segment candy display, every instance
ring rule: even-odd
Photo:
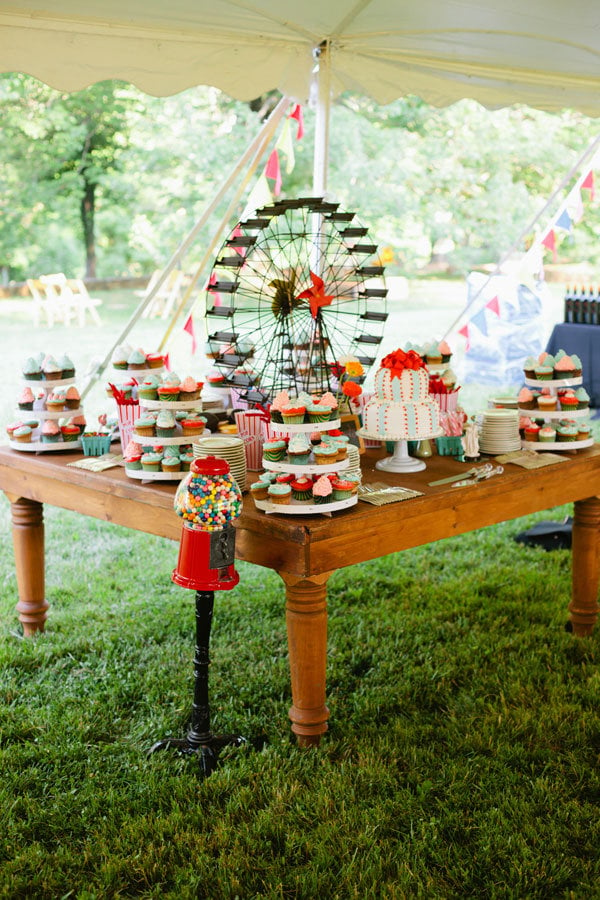
[[[211,456],[193,461],[190,471],[181,482],[177,489],[174,502],[175,511],[188,526],[211,532],[223,529],[240,515],[242,510],[242,497],[238,486],[229,471],[229,465],[224,461]]]

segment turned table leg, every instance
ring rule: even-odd
[[[296,735],[300,746],[318,745],[322,734],[327,731],[329,711],[326,706],[327,607],[326,590],[327,582],[330,572],[306,578],[280,573],[286,585],[286,614],[292,694],[293,704],[289,711],[293,731]]]
[[[13,541],[19,599],[16,608],[26,636],[30,636],[39,631],[43,631],[49,605],[45,598],[43,503],[15,496],[7,495],[11,503]]]
[[[575,502],[572,536],[572,598],[569,608],[572,631],[578,636],[589,635],[592,631],[599,611],[598,598],[598,590],[600,575],[600,497],[593,497]]]

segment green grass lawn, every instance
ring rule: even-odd
[[[192,694],[193,594],[170,583],[178,547],[171,542],[52,508],[46,510],[48,631],[32,640],[22,639],[14,610],[17,597],[7,501],[1,498],[0,511],[0,898],[242,898],[531,898],[600,898],[600,789],[599,634],[578,640],[564,630],[570,587],[570,552],[530,549],[514,543],[513,536],[536,519],[564,517],[566,507],[343,570],[331,578],[328,677],[330,729],[318,751],[301,751],[291,739],[287,714],[290,696],[282,584],[273,572],[241,563],[239,587],[216,597],[211,653],[211,704],[214,729],[268,737],[264,751],[234,750],[208,780],[200,779],[196,762],[165,752],[148,758],[145,752],[158,738],[185,734]],[[11,319],[3,358],[5,394],[12,393],[16,359],[33,346],[48,347],[64,333],[27,334],[26,346],[16,344],[28,326]],[[81,344],[110,336],[81,334]]]

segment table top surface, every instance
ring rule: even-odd
[[[356,506],[328,515],[295,516],[265,513],[258,510],[249,494],[244,494],[244,509],[236,523],[237,533],[236,550],[238,557],[283,571],[305,574],[328,571],[365,560],[600,494],[600,444],[574,453],[564,452],[564,463],[531,470],[507,463],[502,474],[470,486],[456,487],[449,485],[429,486],[431,481],[466,472],[473,464],[460,463],[450,457],[435,455],[426,460],[426,469],[420,472],[395,474],[375,469],[376,460],[386,455],[383,451],[369,451],[360,457],[364,483],[383,482],[424,492],[420,497],[378,507],[359,501]],[[142,482],[128,478],[122,466],[95,473],[66,465],[82,453],[24,453],[0,445],[0,488],[12,499],[22,497],[68,509],[169,538],[178,539],[182,522],[172,509],[177,482]]]

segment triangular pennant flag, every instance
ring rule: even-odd
[[[560,228],[566,231],[570,232],[572,223],[570,216],[566,208],[562,210],[562,211],[556,220],[555,225]]]
[[[164,354],[163,358],[164,362],[164,367],[168,370],[166,371],[171,371],[169,355],[169,353],[165,354]]]
[[[581,184],[581,188],[584,188],[590,190],[590,196],[591,200],[594,200],[595,194],[595,190],[594,175],[593,170],[590,170],[586,176]]]
[[[500,316],[500,312],[499,299],[497,295],[496,295],[486,304],[486,308],[490,310],[496,314],[496,315]]]
[[[192,355],[195,355],[197,345],[196,341],[193,318],[192,313],[190,313],[182,329],[191,336],[192,341],[191,352]]]
[[[584,212],[583,203],[579,187],[575,186],[568,195],[567,200],[567,204],[572,222],[577,223],[583,218]]]
[[[470,321],[475,324],[484,336],[487,336],[488,332],[487,327],[487,322],[484,308],[476,314],[472,317]]]
[[[222,300],[220,292],[211,291],[210,295],[213,301],[213,305],[217,307],[222,305]],[[217,275],[214,271],[210,277],[204,289],[207,290],[209,286],[215,285],[218,281]]]
[[[470,347],[469,332],[468,324],[465,324],[462,328],[458,330],[458,334],[464,336],[466,340],[466,350],[468,351]]]
[[[288,175],[293,170],[295,163],[295,156],[290,124],[289,118],[284,121],[280,135],[276,143],[276,147],[286,156],[286,163],[285,170]]]
[[[275,148],[271,153],[267,162],[264,172],[265,176],[275,181],[274,190],[274,196],[276,197],[281,193],[282,180],[278,152]]]
[[[271,203],[273,199],[269,186],[264,174],[260,174],[248,198],[247,204],[242,216],[242,220],[255,213],[256,210]]]
[[[304,124],[302,106],[299,104],[297,104],[292,112],[288,117],[297,120],[298,124],[296,139],[301,140],[304,135]]]
[[[552,251],[555,263],[557,259],[556,244],[556,238],[554,230],[550,229],[544,237],[542,238],[541,243],[546,247]]]

